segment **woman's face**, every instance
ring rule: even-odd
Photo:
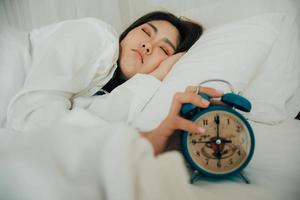
[[[150,73],[158,67],[160,63],[171,55],[173,55],[179,42],[179,33],[175,26],[167,21],[161,20],[153,20],[137,27],[131,30],[121,42],[120,45],[120,51],[119,62],[122,72],[128,80],[137,73],[141,73],[146,74]]]

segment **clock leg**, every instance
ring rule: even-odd
[[[250,184],[250,182],[248,178],[241,172],[239,174],[241,178],[245,181],[246,184]]]
[[[193,173],[193,175],[191,179],[190,178],[190,183],[193,184],[200,179],[201,176],[197,170],[196,169]]]

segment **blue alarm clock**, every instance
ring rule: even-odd
[[[199,86],[210,81],[220,81],[228,84],[231,89],[231,92],[224,94],[217,102],[219,103],[212,104],[207,108],[200,108],[192,104],[184,104],[181,109],[181,115],[185,118],[190,120],[205,128],[205,132],[201,134],[198,133],[184,132],[181,138],[181,147],[184,157],[188,164],[196,174],[191,181],[192,183],[201,175],[217,178],[224,178],[238,173],[248,184],[249,182],[241,172],[249,163],[253,155],[255,146],[255,140],[253,131],[249,123],[245,117],[236,110],[240,110],[246,112],[250,112],[251,108],[251,103],[245,98],[237,94],[235,94],[230,83],[224,80],[209,80],[199,84]],[[199,93],[201,97],[209,101],[212,99],[207,94]]]

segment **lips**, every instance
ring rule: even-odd
[[[132,49],[138,56],[142,63],[143,63],[143,57],[141,52],[137,49]]]

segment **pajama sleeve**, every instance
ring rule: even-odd
[[[154,94],[161,84],[161,82],[152,76],[144,74],[137,74],[123,84],[116,88],[109,94],[101,96],[97,96],[90,98],[90,102],[85,105],[86,109],[109,122],[118,122],[122,121],[126,122],[130,124],[135,116],[141,111]],[[83,99],[74,100],[74,106],[78,106]]]
[[[56,117],[69,112],[72,106],[71,98],[78,93],[98,84],[107,82],[112,76],[116,65],[114,65],[118,56],[118,40],[113,31],[108,25],[101,21],[93,18],[85,18],[77,20],[70,20],[40,28],[30,33],[31,55],[31,62],[28,73],[23,86],[13,98],[10,103],[7,110],[7,127],[18,130],[22,130],[28,123],[37,122],[37,125],[48,124]]]

